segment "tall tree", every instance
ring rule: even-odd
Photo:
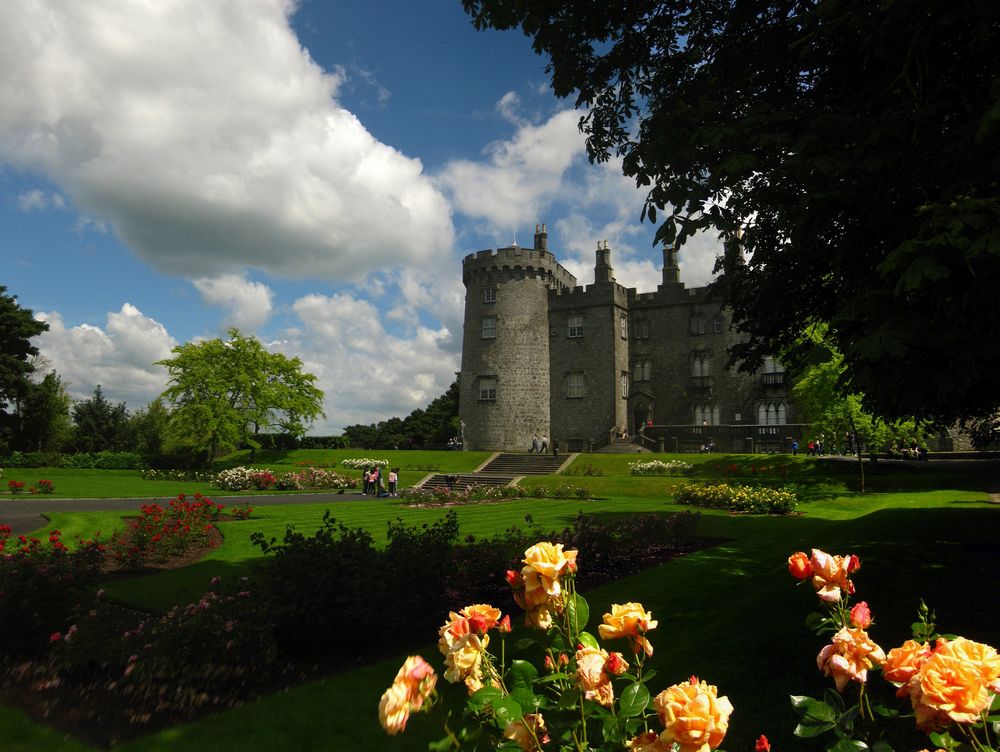
[[[168,431],[170,415],[161,398],[157,398],[144,409],[140,408],[133,412],[129,419],[129,431],[134,441],[135,450],[146,457],[152,457],[164,453]]]
[[[50,371],[37,383],[31,382],[20,404],[19,417],[19,426],[15,443],[16,448],[27,451],[60,452],[73,435],[73,425],[70,415],[70,408],[73,402],[56,371]]]
[[[172,349],[175,357],[157,362],[168,369],[168,388],[160,397],[171,406],[170,435],[180,445],[204,452],[208,460],[214,459],[222,450],[235,448],[244,443],[256,449],[261,445],[253,438],[258,432],[272,430],[300,437],[315,419],[322,415],[323,392],[315,386],[316,376],[302,371],[302,361],[267,351],[255,338],[242,336],[237,329],[229,329],[227,340],[217,339],[181,345]]]
[[[844,359],[841,382],[874,412],[888,416],[916,415],[942,419],[994,413],[1000,400],[1000,204],[1000,4],[989,0],[920,0],[885,2],[862,0],[624,0],[617,2],[526,0],[462,0],[478,28],[523,28],[537,52],[549,56],[552,85],[558,96],[575,96],[592,161],[621,156],[624,172],[649,190],[644,216],[663,218],[657,238],[681,244],[697,231],[712,229],[740,242],[742,252],[720,258],[718,287],[747,341],[732,352],[742,367],[753,368],[770,352],[803,358],[793,347],[805,322],[822,321]]]
[[[0,450],[11,443],[18,426],[17,414],[18,404],[30,387],[29,377],[33,370],[31,358],[38,354],[37,348],[31,344],[31,338],[49,329],[45,322],[35,320],[32,310],[23,308],[18,304],[16,296],[6,294],[7,287],[0,285]]]
[[[107,400],[103,394],[102,386],[98,385],[90,399],[77,402],[72,411],[75,428],[73,443],[76,449],[83,452],[122,451],[129,447],[129,419],[126,404],[122,402],[113,404]]]

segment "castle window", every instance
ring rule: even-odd
[[[622,339],[628,339],[628,319],[626,314],[620,314],[620,335]]]
[[[568,337],[574,338],[575,337],[583,337],[584,319],[583,315],[572,315],[568,317]]]
[[[566,398],[581,398],[585,396],[585,381],[583,372],[577,371],[575,372],[566,372],[565,377]]]
[[[479,378],[479,400],[490,400],[495,401],[497,396],[497,377],[493,376],[485,376]]]
[[[713,333],[717,334],[722,332],[722,320],[721,316],[717,315],[713,319],[713,324],[712,322],[713,329]]]
[[[783,365],[776,358],[768,356],[763,359],[763,373],[783,373],[785,370]]]
[[[488,316],[482,318],[482,336],[484,339],[489,338],[496,338],[496,316]]]
[[[483,289],[483,299],[485,303],[495,303],[497,299],[497,287],[487,287]]]
[[[629,392],[629,376],[627,372],[622,372],[620,377],[621,389],[621,395],[623,399],[627,399]]]
[[[689,329],[691,335],[704,335],[706,332],[706,318],[701,314],[692,314],[689,321]]]
[[[635,382],[646,381],[650,381],[651,377],[651,363],[650,359],[646,358],[637,361],[633,366],[633,379]]]
[[[692,356],[692,366],[691,375],[694,377],[707,377],[711,375],[711,359],[708,352],[699,350],[694,352]]]
[[[633,318],[633,325],[634,337],[637,339],[645,339],[650,337],[650,323],[648,319],[644,318]]]
[[[786,421],[786,407],[784,401],[776,401],[774,402],[763,402],[758,404],[758,424],[763,425],[783,425]]]
[[[697,425],[719,425],[719,409],[717,405],[711,404],[696,404],[694,407],[694,423]]]

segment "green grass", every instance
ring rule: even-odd
[[[815,671],[815,655],[823,645],[802,624],[817,602],[809,587],[797,586],[784,567],[790,552],[817,547],[836,553],[858,552],[864,565],[855,576],[859,598],[869,601],[877,621],[870,633],[886,649],[904,640],[921,597],[937,610],[940,628],[997,646],[1000,642],[1000,602],[992,595],[998,575],[1000,506],[985,504],[986,465],[962,472],[927,465],[885,463],[870,473],[869,487],[879,490],[861,497],[852,491],[856,468],[852,464],[786,457],[786,481],[807,496],[799,517],[737,517],[704,510],[698,533],[726,542],[587,593],[596,620],[614,602],[640,600],[661,623],[651,637],[656,648],[654,691],[696,673],[728,694],[736,709],[725,745],[728,750],[749,749],[759,733],[766,733],[777,749],[810,749],[790,735],[795,723],[786,695],[817,693],[829,684]],[[413,719],[404,735],[387,739],[375,722],[378,697],[390,682],[403,655],[386,661],[287,690],[232,711],[138,739],[119,747],[130,752],[142,750],[421,750],[438,734],[442,717]],[[586,485],[599,500],[531,500],[456,508],[463,534],[488,535],[522,521],[529,511],[543,529],[563,527],[580,509],[601,516],[674,509],[668,495],[677,478],[638,478],[627,475],[629,456],[589,455],[576,460],[602,466],[603,477],[540,478],[537,483]],[[255,529],[280,538],[287,523],[309,533],[317,527],[326,505],[306,504],[258,509],[252,520],[222,523],[225,543],[193,568],[117,581],[108,586],[116,598],[145,608],[160,608],[202,591],[212,575],[246,570],[260,555],[247,538]],[[335,516],[349,525],[367,527],[381,540],[387,521],[399,515],[410,525],[439,518],[444,510],[415,510],[384,500],[331,504]],[[61,750],[87,749],[5,710],[0,715],[0,740],[26,739],[21,748]],[[54,514],[53,527],[85,533],[114,521],[109,513]],[[695,479],[718,479],[730,459],[748,465],[751,459],[696,455],[681,458],[698,461]],[[423,655],[440,666],[433,635],[421,635]],[[776,458],[752,458],[757,464],[774,465]],[[439,453],[442,463],[461,453]]]

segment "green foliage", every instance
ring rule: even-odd
[[[228,340],[215,339],[196,343],[187,343],[172,349],[175,357],[157,362],[168,369],[169,385],[161,398],[172,406],[169,427],[170,437],[179,445],[202,453],[210,461],[226,449],[233,449],[243,444],[260,448],[253,435],[272,428],[296,436],[304,433],[308,425],[322,414],[323,393],[314,385],[316,376],[302,372],[302,361],[267,351],[255,338],[242,336],[237,329],[230,329]]]
[[[78,451],[90,453],[106,451],[121,451],[132,445],[129,429],[128,413],[124,402],[113,405],[104,397],[101,385],[97,385],[92,398],[75,403],[72,411],[75,428],[73,440],[73,445]]]
[[[432,401],[426,409],[417,409],[403,419],[396,417],[368,425],[356,424],[344,428],[344,435],[351,447],[371,449],[380,448],[414,449],[434,444],[443,445],[450,439],[459,435],[458,416],[459,382],[456,378],[445,394]]]
[[[29,375],[35,370],[31,359],[39,353],[30,339],[48,330],[48,324],[35,319],[32,310],[20,307],[16,295],[7,295],[5,286],[0,285],[0,451],[8,448],[17,440],[17,407],[30,389]]]
[[[1000,45],[995,44],[1000,5],[976,0],[915,0],[906,3],[646,0],[623,3],[555,3],[544,0],[462,0],[478,28],[521,29],[548,60],[552,86],[557,96],[575,96],[592,161],[621,157],[624,173],[649,190],[644,215],[660,223],[658,239],[681,244],[700,231],[717,231],[729,238],[716,288],[732,311],[735,327],[749,337],[731,353],[748,369],[795,343],[804,322],[826,322],[843,359],[849,382],[871,412],[889,417],[914,415],[947,421],[965,415],[990,415],[998,409],[1000,287],[1000,86]]]
[[[72,402],[59,376],[53,371],[49,371],[38,384],[30,381],[20,406],[19,429],[14,444],[16,448],[27,451],[50,452],[59,452],[71,437],[73,428],[70,416],[70,407]]]

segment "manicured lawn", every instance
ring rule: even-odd
[[[985,503],[983,466],[965,472],[912,464],[885,463],[870,474],[869,487],[880,491],[860,497],[852,491],[855,468],[851,464],[790,457],[757,458],[686,455],[680,458],[697,462],[695,479],[722,478],[726,464],[741,463],[740,474],[784,462],[786,486],[797,486],[808,500],[797,517],[767,518],[703,512],[698,534],[726,542],[590,592],[592,627],[612,602],[641,601],[657,617],[654,692],[695,674],[719,686],[736,708],[724,747],[729,751],[751,749],[758,734],[767,733],[775,749],[810,749],[790,735],[795,723],[787,695],[817,693],[829,683],[815,670],[815,656],[823,643],[802,625],[817,601],[808,586],[797,586],[784,567],[790,552],[818,547],[834,553],[858,553],[864,565],[855,576],[859,598],[869,602],[877,622],[869,632],[886,650],[904,640],[921,597],[937,611],[940,628],[1000,647],[1000,601],[994,593],[1000,566],[1000,507]],[[442,717],[414,717],[404,735],[388,739],[376,725],[377,699],[391,681],[403,655],[389,660],[288,690],[227,713],[138,739],[119,748],[127,750],[422,750],[439,735]],[[592,501],[546,499],[457,507],[462,533],[483,536],[520,524],[529,512],[542,529],[562,528],[580,510],[599,515],[621,515],[653,510],[677,510],[668,497],[678,478],[637,478],[626,475],[629,456],[589,455],[576,460],[600,468],[605,475],[538,479],[544,485],[584,485],[601,498]],[[193,567],[142,578],[120,579],[107,587],[115,598],[147,608],[161,608],[203,591],[212,575],[245,570],[261,555],[247,539],[254,530],[280,538],[287,523],[307,533],[317,528],[326,504],[257,508],[252,520],[221,523],[226,542]],[[382,539],[387,521],[399,516],[410,525],[439,518],[444,510],[404,508],[395,500],[334,503],[333,514],[350,526],[364,526]],[[87,748],[25,721],[13,711],[0,712],[0,748],[75,750]],[[109,513],[55,515],[51,523],[64,531],[88,534],[115,522]],[[413,636],[423,655],[441,668],[432,634]],[[464,453],[438,453],[441,464]],[[406,615],[395,614],[400,629],[406,631]],[[580,551],[580,566],[586,567],[586,551]]]

